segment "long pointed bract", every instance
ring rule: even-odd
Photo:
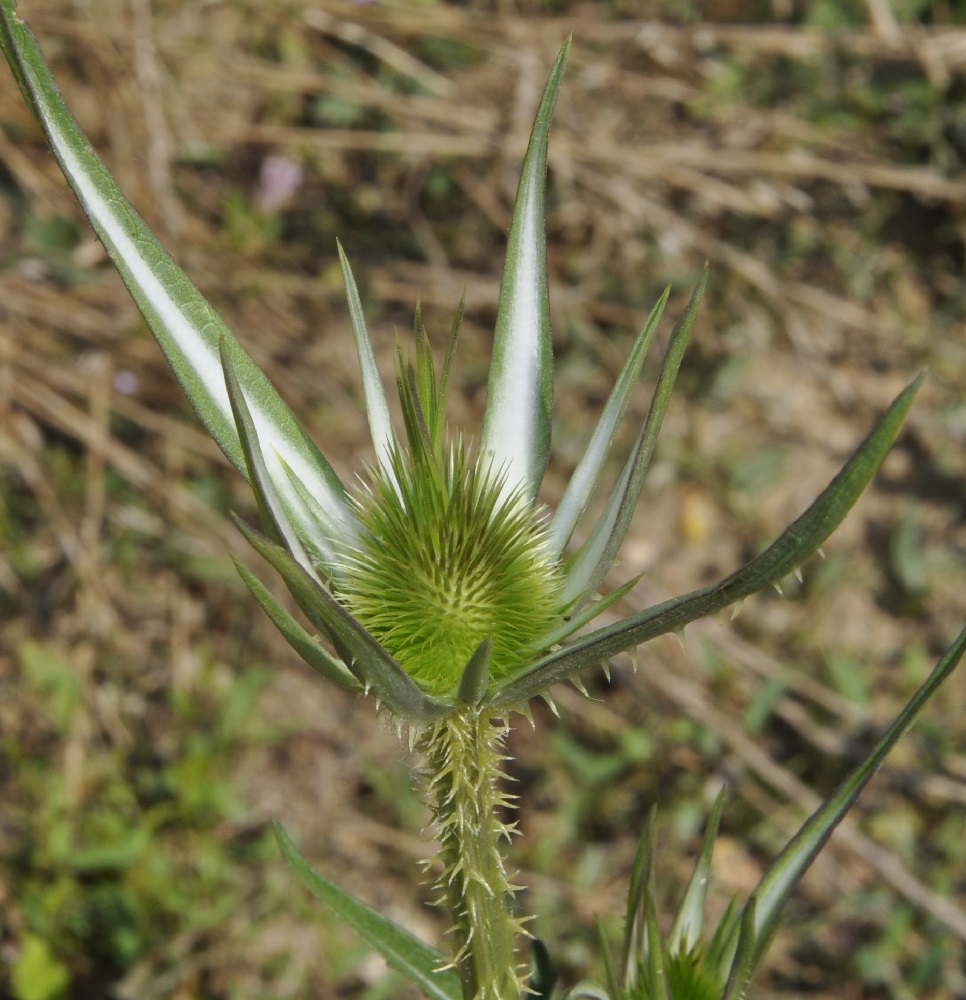
[[[235,560],[236,569],[249,590],[276,627],[289,644],[308,665],[319,674],[342,687],[355,691],[363,691],[363,685],[340,661],[319,644],[277,600],[259,580],[239,562]]]
[[[704,909],[712,857],[725,800],[725,794],[723,788],[716,798],[711,816],[708,821],[697,863],[675,919],[668,940],[668,949],[671,954],[690,950],[701,941],[704,922]]]
[[[55,84],[32,33],[16,13],[12,0],[2,0],[0,7],[0,43],[64,173],[201,420],[231,462],[246,476],[247,469],[221,372],[218,341],[222,338],[244,391],[263,451],[277,453],[338,518],[351,519],[341,482],[266,377],[211,306],[160,243],[124,195],[80,129]],[[304,508],[281,469],[272,469],[273,478],[301,533],[320,534],[312,518],[303,518]],[[324,540],[317,538],[315,548],[324,548]]]
[[[221,360],[233,415],[245,457],[249,480],[253,488],[265,528],[287,549],[292,556],[313,579],[319,580],[316,570],[309,559],[290,520],[269,472],[266,457],[261,447],[250,411],[223,337],[220,343]]]
[[[694,324],[707,282],[708,270],[706,265],[701,278],[691,295],[687,308],[674,327],[665,352],[653,398],[645,421],[609,502],[587,541],[568,566],[563,597],[565,601],[577,600],[586,601],[595,593],[614,563],[630,526],[656,446],[663,420]]]
[[[559,558],[568,542],[596,487],[621,419],[627,407],[631,393],[669,296],[670,289],[666,289],[661,298],[652,310],[621,372],[585,452],[570,479],[564,494],[547,528],[547,548],[552,558]]]
[[[392,457],[396,442],[383,385],[376,363],[365,320],[357,285],[341,244],[337,242],[338,254],[346,290],[351,322],[356,342],[370,431],[378,462],[386,475],[392,477]]]
[[[523,167],[511,225],[499,303],[481,442],[483,454],[490,457],[496,470],[506,475],[506,494],[522,487],[526,498],[533,503],[543,477],[549,455],[552,400],[552,351],[544,221],[547,149],[550,123],[571,39],[566,40],[552,70],[535,121]]]
[[[527,672],[495,689],[489,701],[496,706],[520,704],[569,676],[658,636],[679,630],[691,621],[717,611],[776,583],[795,569],[829,537],[855,503],[883,461],[921,383],[921,375],[898,395],[884,416],[809,509],[796,520],[764,552],[724,580],[646,609],[613,625],[598,629],[537,661]]]

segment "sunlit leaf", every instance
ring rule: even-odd
[[[553,515],[547,529],[547,544],[550,554],[556,558],[560,557],[589,501],[597,483],[644,361],[646,354],[655,334],[671,289],[667,289],[652,310],[619,376],[584,454],[579,462]]]
[[[527,499],[534,502],[545,470],[550,446],[552,395],[552,350],[545,236],[545,199],[547,148],[551,119],[571,42],[569,38],[562,48],[552,70],[538,110],[523,167],[510,230],[498,310],[481,442],[483,454],[491,457],[496,470],[506,475],[507,493],[522,488]]]
[[[313,548],[329,552],[330,544],[303,506],[275,456],[281,457],[329,510],[340,510],[340,520],[352,521],[341,482],[266,377],[207,301],[166,251],[124,195],[69,111],[48,69],[33,34],[17,14],[12,0],[2,0],[0,7],[0,45],[64,173],[205,427],[237,469],[247,476],[247,466],[232,415],[218,348],[222,339],[242,387],[271,475],[300,533],[314,535]]]
[[[702,277],[692,294],[686,309],[674,327],[663,359],[657,384],[647,417],[605,510],[587,540],[565,569],[567,578],[563,596],[565,601],[590,599],[612,567],[629,529],[656,446],[661,427],[707,283],[708,271],[706,266]]]
[[[670,953],[689,950],[701,941],[704,923],[704,910],[712,856],[725,800],[725,793],[723,789],[718,795],[708,822],[697,862],[668,939],[668,948]]]
[[[355,338],[371,435],[378,462],[385,473],[392,478],[392,457],[396,442],[383,385],[375,360],[358,290],[350,265],[340,242],[337,248],[347,296],[351,322]]]
[[[302,545],[269,472],[249,407],[228,350],[226,341],[222,338],[220,345],[220,354],[233,417],[235,421],[245,458],[249,480],[254,492],[264,526],[277,541],[281,542],[295,560],[309,576],[318,581],[318,576]]]
[[[656,637],[682,629],[689,622],[733,604],[780,581],[820,547],[847,514],[882,463],[922,381],[921,375],[899,394],[887,412],[814,503],[761,554],[724,580],[662,603],[582,637],[537,661],[528,672],[497,687],[490,700],[493,705],[516,705],[546,690],[552,685],[584,669]]]

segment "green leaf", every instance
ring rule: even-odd
[[[647,972],[648,988],[646,994],[650,1000],[672,1000],[665,959],[665,951],[661,937],[654,899],[653,880],[644,902],[644,914],[647,943]]]
[[[598,916],[596,922],[599,951],[603,961],[607,986],[607,992],[600,991],[606,995],[616,998],[621,995],[621,989],[613,963],[610,946],[603,923]]]
[[[235,516],[234,521],[251,545],[279,572],[295,600],[312,622],[330,638],[349,670],[375,692],[378,699],[400,718],[412,722],[427,722],[453,711],[452,706],[431,697],[423,692],[402,667],[360,623],[315,579],[282,548]]]
[[[298,477],[280,456],[279,461],[294,491],[304,505],[306,511],[321,527],[323,535],[327,540],[338,539],[340,552],[344,553],[347,549],[357,546],[359,537],[359,526],[354,512],[350,522],[340,518],[341,511],[336,511],[334,517],[332,511],[325,508],[319,500]],[[337,583],[343,580],[345,575],[345,565],[343,560],[332,557],[336,546],[329,541],[325,551],[319,549],[313,537],[304,534],[299,536],[314,558],[315,564],[323,568],[328,579]]]
[[[487,636],[479,645],[470,658],[463,671],[458,688],[458,697],[461,702],[472,707],[478,706],[484,698],[489,681],[490,659],[493,644],[491,636]]]
[[[343,663],[321,646],[275,598],[265,586],[237,560],[233,560],[239,575],[275,626],[299,656],[314,670],[325,678],[351,690],[362,691],[362,685]]]
[[[629,403],[631,393],[667,302],[670,291],[668,287],[653,309],[640,333],[613,389],[587,448],[572,476],[547,529],[547,549],[555,559],[561,556],[598,483],[601,471],[608,457],[617,429]]]
[[[219,345],[221,360],[232,413],[243,449],[249,481],[253,489],[265,529],[284,546],[306,573],[318,581],[318,576],[302,545],[270,476],[252,417],[234,365],[228,352],[226,341],[222,338]]]
[[[430,1000],[462,1000],[462,991],[459,978],[453,971],[443,968],[447,961],[443,955],[426,945],[407,931],[337,886],[314,869],[299,852],[281,824],[276,821],[272,825],[282,853],[305,887],[320,900],[330,907],[343,923],[349,926],[382,955],[390,966],[418,985]]]
[[[736,952],[740,930],[741,914],[738,905],[738,897],[733,895],[707,946],[706,959],[708,967],[717,971],[719,979],[726,980],[727,973]]]
[[[338,254],[343,276],[360,365],[367,412],[371,435],[378,462],[386,475],[392,478],[392,457],[396,442],[383,385],[375,360],[371,342],[367,329],[358,289],[347,258],[341,244],[337,242]]]
[[[64,173],[205,427],[243,476],[248,470],[233,419],[219,355],[219,341],[223,339],[252,413],[257,434],[271,467],[271,474],[300,531],[315,537],[313,546],[325,552],[330,546],[308,514],[274,457],[276,452],[327,508],[339,511],[342,519],[353,522],[341,482],[266,377],[210,305],[165,250],[119,188],[70,113],[48,69],[33,34],[16,12],[13,0],[0,0],[0,45]]]
[[[691,951],[701,940],[704,923],[704,910],[711,862],[715,843],[725,800],[725,793],[723,788],[716,798],[706,829],[697,863],[673,925],[668,941],[669,954]]]
[[[647,943],[645,919],[645,901],[652,887],[655,858],[657,808],[652,806],[648,821],[637,848],[630,876],[625,915],[625,930],[620,966],[621,979],[625,990],[634,985],[644,957],[647,952]]]
[[[721,1000],[744,1000],[749,982],[754,972],[755,934],[756,919],[755,914],[755,900],[752,896],[742,913],[736,951],[723,995]]]
[[[497,687],[488,701],[495,706],[514,706],[544,692],[554,684],[608,658],[664,634],[682,629],[687,623],[735,603],[783,579],[823,544],[855,503],[883,461],[922,381],[920,375],[898,396],[876,426],[808,510],[797,519],[764,552],[724,580],[646,609],[613,625],[598,629],[537,661],[526,673]]]
[[[491,456],[495,471],[506,475],[506,493],[522,488],[527,501],[534,502],[547,465],[550,443],[552,398],[552,350],[545,236],[545,199],[547,148],[550,123],[571,41],[569,37],[558,55],[539,106],[524,163],[513,214],[500,295],[481,442],[483,454]]]
[[[586,600],[592,597],[613,565],[628,530],[644,484],[665,414],[707,283],[708,269],[706,265],[701,278],[692,294],[687,307],[671,334],[647,417],[614,491],[602,515],[588,539],[566,568],[567,579],[563,595],[564,600]]]
[[[646,874],[644,880],[644,892],[639,907],[639,917],[643,922],[645,939],[647,995],[651,1000],[672,1000],[666,965],[666,952],[660,930],[655,902],[656,888],[656,870],[657,856],[656,823],[657,810],[655,806],[651,811],[647,837],[648,842]]]
[[[464,289],[452,323],[442,370],[439,381],[432,429],[434,448],[438,453],[441,449],[446,422],[445,420],[449,386],[453,363],[459,339],[463,315],[465,308],[465,289]],[[427,342],[428,365],[434,371]]]
[[[776,932],[780,912],[792,891],[895,744],[910,728],[924,707],[952,672],[966,650],[966,629],[965,627],[937,664],[930,676],[916,692],[890,727],[865,760],[824,804],[811,816],[784,849],[762,879],[752,896],[755,907],[753,968],[758,964]]]
[[[541,637],[539,644],[540,648],[533,652],[539,653],[558,644],[596,618],[615,603],[620,600],[636,586],[644,574],[639,574],[595,601],[590,602],[578,612],[568,616],[559,627]]]

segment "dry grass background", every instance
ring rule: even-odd
[[[558,496],[636,329],[667,282],[678,310],[708,258],[712,282],[621,573],[647,573],[626,603],[633,608],[723,576],[809,503],[892,395],[923,366],[931,375],[879,479],[798,586],[751,600],[739,619],[689,626],[686,647],[656,641],[589,702],[569,690],[513,738],[523,834],[514,846],[529,909],[568,981],[594,969],[593,916],[615,928],[633,845],[652,802],[661,802],[667,899],[680,889],[717,783],[733,789],[716,860],[714,905],[750,888],[781,842],[900,705],[966,617],[966,293],[966,30],[954,4],[922,4],[918,23],[897,3],[727,3],[482,4],[103,0],[20,0],[70,104],[129,196],[278,385],[342,475],[355,476],[370,456],[333,241],[342,239],[358,274],[385,371],[417,301],[441,338],[464,287],[468,304],[454,422],[478,427],[505,230],[531,116],[553,55],[569,30],[576,38],[551,136],[549,234],[557,365],[557,427],[546,501]],[[411,874],[428,847],[405,756],[370,706],[316,684],[253,609],[227,558],[251,559],[223,511],[252,512],[245,489],[197,427],[159,353],[81,216],[6,73],[0,91],[0,998],[409,996],[312,904],[278,860],[265,828],[279,816],[323,870],[424,935],[442,930]],[[966,997],[966,675],[955,677],[803,884],[759,987],[759,996]],[[30,941],[52,989],[31,994],[15,973]],[[274,206],[265,163],[300,168],[302,181]]]

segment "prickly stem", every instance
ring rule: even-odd
[[[523,931],[522,922],[513,912],[514,885],[510,884],[503,860],[503,848],[514,827],[503,819],[514,798],[501,789],[504,740],[508,729],[504,720],[468,706],[432,723],[423,734],[420,747],[426,759],[425,774],[430,805],[434,814],[445,869],[435,885],[442,902],[453,916],[454,966],[462,979],[464,1000],[520,1000],[526,982],[514,951],[517,938]]]

